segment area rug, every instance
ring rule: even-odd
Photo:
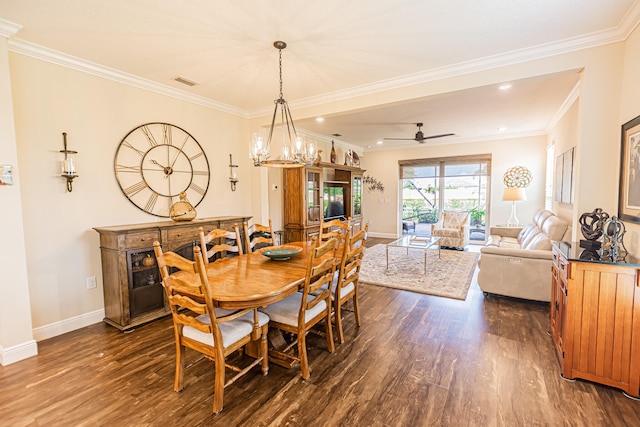
[[[387,272],[386,249],[386,244],[379,244],[366,249],[360,274],[360,282],[432,295],[464,300],[467,295],[477,262],[478,253],[473,252],[449,250],[442,250],[439,259],[437,249],[429,250],[426,265],[427,271],[425,276],[423,265],[412,258],[411,255],[420,260],[424,259],[423,250],[409,250],[409,256],[404,248],[390,248],[389,255],[389,268]]]

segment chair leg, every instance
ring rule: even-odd
[[[299,331],[298,336],[298,344],[297,342],[298,350],[298,355],[300,360],[301,372],[302,378],[306,380],[310,377],[310,372],[307,354],[306,343],[306,336],[305,331]]]
[[[353,296],[353,303],[354,313],[356,324],[359,327],[361,325],[360,320],[358,297],[357,291],[356,291]]]
[[[268,334],[268,324],[263,326],[260,341],[260,352],[262,359],[262,365],[261,367],[263,375],[266,376],[269,371],[269,363],[268,346],[268,342],[267,338]]]
[[[217,414],[223,409],[223,403],[225,380],[225,361],[223,351],[217,351],[215,361],[214,399],[213,406],[213,412]]]
[[[185,347],[178,342],[180,341],[176,341],[176,362],[174,384],[174,391],[178,392],[183,389],[184,380],[185,358]]]
[[[333,331],[331,319],[332,318],[331,311],[332,305],[330,299],[327,301],[326,318],[325,316],[326,336],[329,353],[334,351]],[[338,318],[338,314],[336,312],[336,322]]]
[[[337,299],[334,301],[335,305],[334,309],[335,317],[336,332],[338,341],[340,344],[344,343],[344,339],[342,326],[341,305],[340,301]]]

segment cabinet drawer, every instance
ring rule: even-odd
[[[160,235],[158,231],[149,231],[145,232],[135,233],[130,233],[125,236],[125,244],[127,248],[145,248],[152,247],[154,241],[160,240]]]
[[[200,226],[190,226],[186,227],[182,227],[170,229],[167,232],[167,237],[169,242],[173,243],[183,241],[195,240],[199,239],[199,230]],[[205,233],[207,232],[210,227],[206,226],[203,226]]]
[[[570,265],[567,260],[564,256],[554,249],[552,255],[553,259],[553,263],[557,270],[559,275],[562,279],[565,283],[569,274],[568,270],[569,270]]]

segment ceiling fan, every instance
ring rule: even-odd
[[[416,133],[414,138],[383,138],[386,140],[413,140],[423,144],[425,140],[434,139],[449,136],[455,135],[454,133],[450,133],[437,135],[433,135],[425,136],[421,129],[424,123],[416,123],[418,130]]]

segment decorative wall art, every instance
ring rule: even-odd
[[[3,164],[5,165],[0,165],[0,185],[13,185],[12,166],[7,164]]]
[[[573,147],[557,157],[556,156],[554,189],[554,200],[561,203],[569,204],[573,204],[574,198],[574,159],[575,147]]]
[[[345,154],[345,160],[344,165],[349,166],[360,167],[360,160],[359,156],[356,152],[352,150],[348,150]]]
[[[619,190],[619,213],[618,217],[622,220],[640,223],[640,115],[632,120],[622,125],[621,140],[621,160]]]

